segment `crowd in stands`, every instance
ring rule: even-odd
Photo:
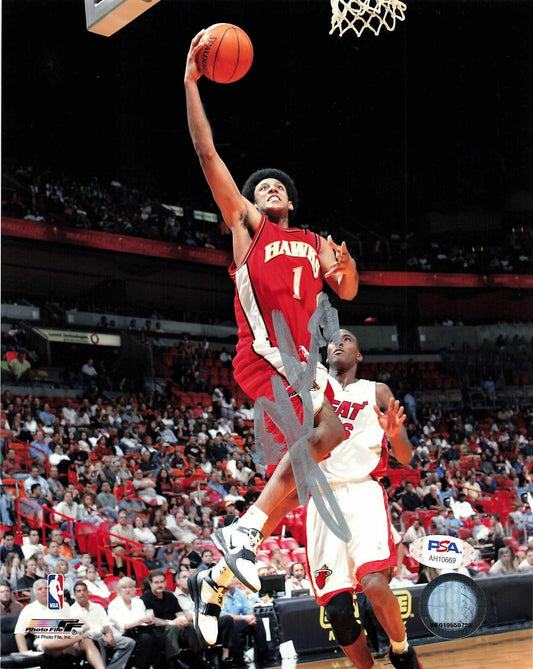
[[[39,602],[41,579],[52,573],[62,574],[71,608],[100,604],[105,622],[96,641],[104,645],[112,638],[132,639],[135,643],[121,642],[123,654],[117,667],[162,667],[156,659],[143,664],[142,657],[160,658],[183,645],[190,654],[192,667],[208,666],[215,659],[206,656],[190,635],[193,615],[185,577],[196,569],[206,569],[220,556],[210,537],[215,527],[232,522],[256,499],[265,483],[264,466],[254,440],[253,411],[240,416],[223,396],[199,394],[203,402],[180,401],[179,394],[166,397],[151,392],[106,399],[40,397],[3,392],[1,422],[3,488],[0,506],[3,534],[0,550],[0,608],[3,616]],[[410,468],[391,467],[382,481],[388,494],[391,518],[401,537],[398,572],[392,585],[428,582],[439,572],[419,565],[408,554],[408,543],[425,534],[445,534],[470,542],[476,552],[476,560],[462,571],[474,578],[533,571],[533,409],[503,409],[474,416],[422,405],[415,420],[411,414],[406,425],[414,448]],[[304,507],[289,515],[272,539],[264,541],[258,552],[258,567],[263,575],[284,574],[287,597],[295,589],[309,590],[305,569]],[[245,635],[250,631],[259,657],[268,662],[266,642],[253,610],[262,600],[233,583],[221,621],[218,666],[241,666]],[[181,632],[143,635],[142,626],[175,626]],[[86,655],[98,666],[88,645]]]
[[[205,228],[203,222],[192,219],[192,207],[184,207],[184,216],[177,216],[175,210],[160,203],[157,199],[113,181],[106,185],[98,176],[84,179],[71,175],[59,174],[50,169],[42,170],[32,166],[13,165],[3,171],[3,212],[5,216],[47,222],[55,225],[75,227],[173,242],[188,245],[229,250],[230,236],[212,223]],[[517,225],[508,230],[491,231],[490,241],[485,237],[480,240],[479,233],[469,233],[459,229],[439,235],[409,233],[402,236],[396,232],[379,234],[374,230],[366,230],[346,240],[358,258],[361,269],[392,269],[408,271],[487,273],[526,273],[531,271],[533,258],[532,243],[532,229],[530,225]],[[334,223],[325,223],[329,230],[320,230],[321,234],[335,234]],[[194,207],[201,210],[211,205],[203,204]],[[338,236],[345,238],[347,233],[344,229]]]

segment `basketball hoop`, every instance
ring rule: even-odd
[[[353,29],[359,38],[365,29],[369,29],[377,36],[383,26],[390,31],[394,30],[397,21],[403,21],[405,17],[406,4],[398,0],[331,0],[332,12],[331,34],[338,29],[341,37],[348,29]]]

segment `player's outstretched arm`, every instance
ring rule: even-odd
[[[408,438],[404,425],[406,418],[403,407],[398,400],[395,399],[389,387],[383,383],[376,383],[376,394],[377,406],[374,407],[380,425],[387,435],[395,458],[402,464],[410,464],[412,457],[412,445]]]
[[[323,276],[327,283],[337,294],[341,299],[350,300],[354,298],[358,292],[359,280],[356,264],[354,259],[350,254],[344,241],[338,246],[329,235],[327,240],[321,237],[321,248],[319,254],[320,263]]]
[[[239,226],[249,225],[254,229],[261,219],[259,212],[241,194],[231,174],[217,152],[214,144],[212,131],[202,103],[197,83],[201,75],[196,62],[196,55],[203,45],[202,40],[206,30],[202,30],[192,40],[187,57],[184,80],[188,123],[189,131],[204,174],[225,222],[232,231]]]

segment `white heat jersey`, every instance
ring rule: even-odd
[[[337,380],[330,376],[328,377],[334,397],[330,400],[333,408],[343,424],[345,432],[345,440],[333,450],[329,457],[319,464],[329,481],[342,482],[355,482],[384,475],[387,468],[388,454],[385,434],[378,421],[374,408],[376,404],[376,382],[359,379],[344,389]]]

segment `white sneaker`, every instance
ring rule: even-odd
[[[188,584],[189,592],[195,606],[195,627],[200,640],[207,645],[215,645],[218,634],[218,621],[221,610],[224,604],[227,588],[216,584],[212,578],[211,569],[192,574],[188,579]]]
[[[215,545],[223,555],[228,566],[241,583],[254,592],[259,591],[261,586],[256,565],[256,551],[263,538],[262,533],[257,529],[242,527],[238,522],[223,528],[218,529],[211,537]]]

